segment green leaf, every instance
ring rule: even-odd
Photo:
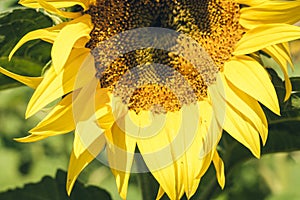
[[[20,39],[27,33],[34,30],[51,26],[53,25],[51,18],[45,15],[41,12],[31,9],[15,9],[13,10],[0,13],[0,66],[18,74],[29,76],[39,76],[42,74],[44,66],[50,61],[50,55],[51,45],[41,40],[36,40],[28,42],[19,49],[9,63],[8,56],[10,52]],[[22,85],[12,79],[0,74],[0,89],[4,89]]]
[[[296,92],[300,92],[300,77],[291,77],[290,79],[293,87],[293,91]]]
[[[41,181],[37,183],[33,183],[27,184],[22,188],[17,188],[13,190],[9,190],[0,194],[0,199],[11,200],[21,199],[32,200],[84,200],[82,199],[89,200],[93,200],[97,199],[106,200],[111,200],[110,195],[106,191],[95,186],[90,186],[86,187],[80,182],[76,181],[75,186],[72,193],[69,198],[65,190],[66,176],[66,172],[58,169],[55,179],[49,176],[43,177]]]

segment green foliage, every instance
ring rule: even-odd
[[[0,91],[0,173],[0,192],[4,191],[9,188],[13,188],[17,186],[22,186],[24,183],[35,182],[45,175],[54,175],[57,168],[67,169],[67,166],[72,145],[72,134],[50,138],[41,142],[31,143],[18,143],[12,139],[27,136],[30,129],[40,120],[39,115],[24,121],[24,113],[28,102],[33,91],[32,89],[25,87],[20,87],[18,88]]]
[[[11,8],[9,7],[17,6],[17,4],[18,0],[1,0],[0,3],[0,11],[2,11]]]
[[[27,184],[22,188],[18,188],[13,190],[9,190],[0,194],[0,199],[11,200],[20,199],[20,198],[28,200],[41,200],[39,199],[48,200],[83,200],[81,199],[90,200],[98,199],[105,200],[111,200],[110,195],[104,190],[94,186],[90,186],[86,187],[81,183],[77,181],[74,188],[74,192],[68,198],[65,188],[66,176],[66,172],[58,169],[55,179],[49,176],[45,176],[40,182]]]
[[[34,30],[47,27],[52,26],[53,23],[50,17],[47,16],[42,13],[32,9],[15,9],[13,10],[4,12],[0,14],[0,66],[18,74],[29,76],[39,76],[42,74],[44,66],[50,61],[50,53],[51,45],[45,42],[40,40],[36,40],[28,42],[19,49],[9,63],[8,56],[12,49],[23,36],[27,33]],[[0,74],[0,89],[4,89],[19,86],[21,85],[14,80],[5,76],[5,75]]]

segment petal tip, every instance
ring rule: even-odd
[[[253,155],[258,159],[262,158],[261,157],[260,151],[259,153],[254,153],[253,151]]]
[[[23,143],[35,142],[43,139],[47,137],[48,136],[38,135],[33,134],[20,138],[15,138],[12,140]]]
[[[68,196],[70,196],[72,191],[72,189],[74,185],[74,180],[73,180],[68,177],[66,183],[66,191]]]
[[[23,137],[21,138],[13,138],[14,141],[19,142],[26,143],[26,136],[25,138]]]
[[[25,112],[25,119],[27,119],[34,115],[37,111],[33,110],[32,106],[30,106],[30,102],[29,101],[27,108]]]

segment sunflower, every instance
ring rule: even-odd
[[[107,0],[21,0],[20,4],[32,8],[42,8],[46,11],[64,18],[64,22],[52,27],[33,31],[25,35],[16,45],[9,57],[11,58],[18,48],[28,41],[40,39],[53,44],[51,52],[52,64],[46,73],[41,77],[24,77],[1,68],[1,72],[35,89],[26,111],[27,118],[33,115],[55,100],[60,99],[58,103],[44,119],[30,131],[31,135],[16,140],[23,142],[34,142],[51,136],[68,133],[75,130],[73,148],[70,159],[67,181],[67,191],[70,193],[74,183],[81,171],[105,149],[109,165],[115,177],[120,196],[126,198],[129,177],[137,160],[143,160],[147,167],[137,167],[137,172],[150,171],[160,185],[157,196],[158,200],[165,192],[171,199],[179,199],[185,194],[190,199],[195,192],[202,177],[212,162],[215,166],[217,179],[222,189],[225,183],[224,164],[217,151],[217,146],[223,130],[249,149],[255,157],[260,158],[260,141],[265,145],[268,134],[268,123],[261,104],[280,116],[278,99],[269,75],[260,60],[260,52],[264,52],[278,62],[284,74],[286,90],[285,101],[290,97],[291,85],[287,71],[288,63],[293,67],[287,42],[300,38],[300,28],[293,25],[299,20],[300,1],[260,0],[145,0],[141,1]],[[80,7],[80,11],[72,12],[73,6]]]

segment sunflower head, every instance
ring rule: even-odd
[[[104,2],[98,1],[86,12],[92,16],[92,21],[94,28],[91,33],[91,39],[86,46],[93,50],[101,86],[113,90],[119,82],[116,94],[121,97],[130,110],[134,110],[137,114],[140,110],[149,110],[155,105],[159,105],[165,112],[179,110],[183,105],[202,100],[207,97],[207,86],[213,82],[216,70],[222,70],[225,62],[231,57],[234,45],[242,37],[243,29],[238,22],[240,5],[233,1],[205,1],[200,4],[195,1],[160,1],[120,2],[108,1]],[[196,96],[196,100],[191,100],[189,92],[181,81],[175,76],[177,72],[189,84]],[[118,57],[106,64],[104,57],[111,56],[118,53]],[[174,82],[173,86],[163,86],[166,80]],[[124,83],[135,82],[138,78],[140,82],[133,85],[124,85]],[[160,67],[149,66],[149,63],[161,63]],[[125,73],[132,72],[132,68],[137,72],[125,76]],[[150,29],[141,29],[144,27],[159,27]],[[181,95],[174,95],[174,90]],[[125,77],[126,81],[118,82]],[[161,110],[154,106],[156,111]],[[135,92],[129,92],[125,90],[132,90]],[[138,74],[138,69],[143,74]],[[122,33],[120,37],[115,36]],[[173,30],[174,33],[166,30]]]
[[[128,182],[134,159],[142,159],[146,166],[161,186],[157,196],[158,200],[165,192],[171,199],[179,199],[185,194],[189,199],[195,193],[202,177],[212,162],[215,166],[218,181],[222,188],[225,183],[223,162],[217,151],[217,145],[223,129],[250,150],[256,158],[260,156],[260,143],[266,144],[268,132],[267,120],[260,104],[264,105],[276,114],[280,114],[276,92],[268,74],[259,57],[259,52],[263,51],[279,63],[285,76],[286,96],[287,100],[291,92],[291,86],[287,71],[287,63],[292,63],[287,42],[300,38],[300,28],[292,25],[300,19],[296,14],[300,7],[300,1],[262,0],[146,0],[140,1],[124,0],[20,0],[21,5],[33,8],[42,8],[49,12],[70,19],[55,26],[30,32],[22,38],[12,51],[10,57],[21,45],[30,40],[41,39],[53,44],[51,53],[52,65],[43,77],[36,78],[20,76],[0,68],[1,72],[22,82],[36,89],[28,105],[26,116],[30,117],[48,104],[57,99],[62,98],[49,114],[34,128],[30,131],[31,135],[18,140],[24,142],[35,141],[75,130],[74,144],[70,160],[67,187],[69,193],[75,180],[81,171],[104,149],[111,169],[116,179],[117,186],[122,199],[126,198]],[[82,7],[81,12],[69,12],[63,9],[77,5]]]

